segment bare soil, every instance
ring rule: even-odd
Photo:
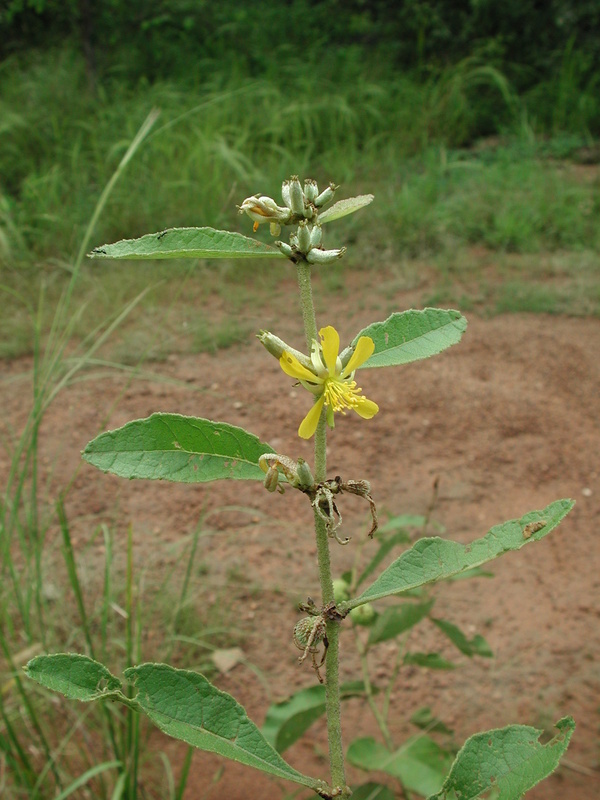
[[[439,478],[439,493],[431,516],[448,537],[465,543],[481,536],[492,526],[568,496],[578,503],[559,529],[538,544],[507,555],[490,565],[495,576],[436,586],[436,613],[460,626],[467,634],[482,633],[495,653],[493,659],[464,659],[430,625],[417,628],[411,641],[415,650],[435,649],[460,664],[451,673],[405,667],[392,698],[392,733],[398,744],[412,731],[407,718],[425,704],[454,729],[457,745],[474,732],[517,722],[551,730],[554,722],[570,713],[578,724],[564,767],[527,795],[532,800],[590,800],[600,797],[598,761],[600,710],[600,553],[598,523],[600,516],[600,323],[593,319],[514,315],[487,319],[472,317],[462,342],[437,357],[393,370],[366,370],[357,374],[365,395],[379,403],[380,413],[368,423],[353,415],[340,418],[329,439],[329,473],[348,479],[369,478],[380,514],[425,513],[431,502],[433,482]],[[310,509],[303,496],[268,494],[259,484],[226,482],[193,486],[124,481],[79,464],[79,450],[100,431],[160,411],[196,415],[244,426],[283,454],[311,459],[311,445],[298,439],[295,432],[311,401],[255,342],[213,355],[175,355],[152,367],[160,379],[129,379],[121,375],[80,383],[65,391],[47,413],[40,448],[49,477],[49,499],[76,473],[65,504],[80,549],[100,522],[122,533],[132,524],[140,567],[158,586],[163,567],[176,561],[202,516],[199,560],[208,568],[193,581],[200,603],[227,606],[231,627],[243,630],[242,649],[258,673],[241,663],[215,681],[247,707],[250,717],[260,724],[270,703],[316,681],[309,664],[299,665],[291,637],[298,600],[318,593]],[[283,797],[294,788],[278,784],[247,768],[227,762],[220,780],[212,782],[221,760],[199,752],[193,760],[187,798]],[[337,326],[344,342],[367,323],[388,315],[370,307],[357,274],[346,297],[336,298],[320,322]],[[294,346],[303,347],[292,281],[284,280],[274,308],[248,313],[257,328],[267,326]],[[368,510],[359,498],[343,498],[344,533],[353,539],[347,547],[333,546],[332,557],[336,575],[348,568],[367,529]],[[327,776],[325,726],[320,722],[285,755],[302,772]],[[26,382],[2,381],[0,401],[16,431],[24,423],[29,401]],[[347,701],[343,718],[346,743],[359,735],[377,735],[377,729],[359,700]],[[342,635],[342,678],[359,677],[350,631]],[[373,675],[383,681],[391,669],[392,647],[384,644],[372,656]],[[400,311],[415,302],[409,293],[389,297]],[[13,362],[2,369],[7,379],[25,370],[27,362]],[[157,740],[153,743],[182,759],[185,749]],[[363,783],[367,775],[351,768],[349,779]]]

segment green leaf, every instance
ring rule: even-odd
[[[283,752],[299,739],[314,722],[325,713],[326,708],[325,695],[326,690],[323,684],[300,690],[287,699],[279,703],[271,705],[268,709],[262,732],[266,739],[279,753]],[[351,697],[364,695],[364,683],[357,681],[341,685],[340,696],[342,700]]]
[[[323,224],[336,220],[353,213],[370,204],[374,200],[374,195],[368,194],[345,199],[338,201],[329,208],[318,215],[318,223]]]
[[[470,657],[477,655],[485,657],[493,657],[493,652],[486,641],[481,635],[477,634],[469,640],[463,632],[454,624],[442,619],[432,617],[431,621],[440,628],[455,646],[464,654]]]
[[[50,690],[59,692],[68,698],[85,702],[97,700],[120,691],[121,683],[104,665],[84,655],[61,653],[57,654],[37,656],[28,662],[24,669],[28,677]]]
[[[432,653],[414,652],[412,653],[407,653],[404,658],[404,663],[431,669],[436,669],[445,670],[454,669],[456,665],[452,662],[445,659],[438,653]]]
[[[168,735],[203,750],[213,752],[278,777],[315,789],[322,787],[323,783],[300,773],[287,764],[248,718],[244,709],[228,694],[214,687],[203,675],[186,670],[176,669],[165,664],[144,664],[125,670],[125,677],[136,686],[137,691],[136,700],[140,707],[161,730]]]
[[[389,519],[379,527],[379,533],[385,533],[391,531],[395,531],[399,529],[412,528],[420,528],[426,523],[426,518],[422,515],[402,514]]]
[[[466,545],[461,543],[436,537],[422,539],[393,562],[375,581],[371,586],[358,597],[340,604],[339,611],[347,611],[361,604],[399,593],[437,581],[445,579],[492,560],[506,552],[519,549],[543,538],[554,529],[574,506],[574,500],[563,499],[554,502],[543,510],[530,512],[520,519],[515,519],[493,527],[485,536]],[[528,524],[543,521],[545,526],[528,535],[527,528]]]
[[[452,756],[426,735],[420,735],[407,741],[400,749],[393,753],[370,737],[355,740],[350,746],[348,752],[348,760],[354,765],[366,770],[379,770],[398,778],[407,789],[423,795],[427,795],[439,790],[452,762]]]
[[[368,644],[371,645],[394,638],[417,624],[428,615],[434,603],[434,600],[421,604],[409,602],[402,605],[388,608],[380,614],[370,630]]]
[[[377,783],[370,782],[354,788],[350,800],[395,800],[396,795],[387,787],[385,785]]]
[[[450,735],[453,733],[452,729],[448,728],[442,720],[433,715],[430,707],[426,706],[418,709],[410,718],[410,722],[419,728],[428,732],[434,732],[446,735]]]
[[[445,349],[459,342],[467,326],[467,321],[458,311],[428,308],[422,311],[414,310],[393,313],[386,321],[371,324],[357,334],[352,344],[355,345],[361,336],[371,337],[375,345],[374,353],[360,368],[392,366],[401,365],[436,355]]]
[[[543,731],[528,726],[514,725],[477,734],[469,738],[459,752],[441,789],[428,800],[442,800],[459,797],[463,800],[475,800],[488,792],[494,792],[494,800],[518,800],[526,792],[554,771],[567,748],[575,727],[573,719],[566,716],[555,725],[559,732],[547,745],[540,743],[539,738]]]
[[[410,542],[410,536],[403,530],[399,530],[395,534],[384,539],[381,545],[358,579],[356,586],[360,586],[362,582],[374,572],[379,565],[392,550],[397,546],[401,544],[406,544]],[[378,539],[383,538],[378,536]]]
[[[204,419],[164,413],[156,413],[147,418],[133,421],[116,430],[103,433],[89,443],[81,455],[85,460],[103,471],[129,478],[153,479],[195,483],[227,478],[263,480],[264,474],[258,465],[258,458],[264,453],[274,452],[271,447],[240,427]]]
[[[280,250],[236,232],[222,231],[207,227],[200,228],[172,228],[159,232],[145,235],[136,239],[125,239],[112,244],[106,244],[96,248],[88,255],[92,258],[103,258],[136,260],[145,259],[164,259],[187,258],[207,259],[222,258],[247,258],[284,257]]]

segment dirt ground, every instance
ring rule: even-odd
[[[598,524],[600,517],[600,321],[515,314],[486,320],[472,315],[462,343],[431,359],[396,369],[366,370],[357,374],[366,396],[378,402],[381,412],[369,422],[352,415],[340,419],[329,439],[328,473],[348,479],[369,478],[381,516],[427,511],[436,477],[440,492],[431,516],[448,537],[465,543],[481,536],[493,525],[570,496],[577,504],[558,530],[539,543],[492,563],[493,577],[436,586],[436,612],[471,634],[482,633],[494,651],[493,659],[461,657],[430,624],[416,629],[425,637],[414,649],[435,649],[460,664],[451,672],[405,668],[392,698],[392,734],[398,744],[412,731],[407,718],[425,704],[454,729],[457,744],[478,731],[518,722],[548,729],[564,715],[572,715],[578,724],[564,766],[526,796],[532,800],[591,800],[600,797],[599,745],[600,727],[600,556]],[[193,584],[203,602],[221,602],[226,583],[235,598],[230,623],[244,632],[243,650],[254,671],[242,663],[217,679],[217,684],[246,706],[251,718],[261,725],[268,704],[316,681],[308,664],[299,667],[290,632],[299,616],[294,604],[308,595],[318,598],[315,552],[310,530],[311,512],[303,496],[268,494],[259,484],[224,482],[194,486],[119,480],[82,465],[67,496],[67,512],[80,546],[101,521],[123,533],[131,523],[140,562],[158,583],[161,564],[172,562],[204,514],[199,559],[209,567]],[[296,438],[297,428],[311,400],[254,341],[217,355],[175,355],[152,367],[160,380],[129,379],[115,374],[101,382],[90,380],[69,388],[51,408],[44,424],[41,445],[43,462],[51,472],[49,497],[76,471],[81,448],[100,431],[160,410],[195,415],[244,426],[283,454],[311,459],[311,445]],[[209,754],[194,755],[187,798],[284,798],[294,787],[275,783],[250,769],[227,762],[219,782],[211,783],[221,761]],[[320,324],[335,324],[346,342],[364,325],[388,315],[364,302],[356,309],[349,294],[331,303],[331,313],[318,315]],[[333,546],[332,559],[336,575],[349,567],[366,530],[369,512],[358,498],[343,498],[344,533],[353,537],[348,547]],[[276,305],[256,327],[266,327],[304,350],[292,282],[283,284]],[[318,723],[285,756],[300,771],[326,777],[324,724]],[[16,430],[24,422],[27,405],[24,382],[1,382],[0,402]],[[344,706],[344,740],[378,733],[363,705],[353,699]],[[342,676],[345,681],[359,676],[350,632],[342,635]],[[389,673],[392,650],[385,643],[373,654],[373,674],[381,680]],[[388,298],[400,311],[415,302],[407,293]],[[0,366],[6,378],[25,370],[26,362]],[[364,782],[367,775],[351,768],[350,781]]]

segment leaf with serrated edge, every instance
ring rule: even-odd
[[[104,665],[85,655],[66,653],[39,656],[28,662],[24,669],[28,677],[52,691],[56,691],[68,698],[85,702],[100,699],[121,689],[121,683]]]
[[[459,342],[467,326],[467,320],[457,311],[432,308],[421,310],[411,310],[394,313],[383,322],[373,323],[359,332],[352,342],[354,346],[362,335],[373,339],[375,347],[373,354],[360,368],[367,368],[402,365],[430,357]]]
[[[207,227],[191,228],[172,228],[160,232],[148,234],[136,239],[127,239],[95,248],[88,256],[92,258],[105,258],[134,260],[191,258],[204,259],[227,258],[248,258],[285,257],[280,250],[236,232],[222,231]]]
[[[528,726],[516,725],[480,733],[469,738],[459,752],[440,791],[430,796],[427,800],[445,800],[449,797],[459,797],[463,800],[475,800],[493,789],[496,800],[512,800],[518,798],[554,771],[569,744],[575,725],[572,718],[566,717],[557,722],[558,734],[547,744],[540,743],[539,738],[543,731]]]
[[[554,529],[574,506],[574,500],[563,499],[553,502],[544,510],[530,512],[521,518],[508,521],[494,527],[483,537],[467,545],[438,537],[424,538],[416,542],[414,546],[406,551],[385,570],[365,592],[355,599],[338,604],[339,610],[345,612],[356,606],[444,579],[492,560],[506,552],[519,549],[543,538]],[[542,520],[545,526],[526,538],[523,532],[526,524]]]
[[[318,223],[323,224],[336,220],[353,213],[370,204],[374,200],[374,195],[368,194],[345,199],[339,201],[318,215]]]
[[[144,664],[125,670],[125,676],[137,689],[136,701],[149,718],[166,734],[205,751],[213,752],[281,778],[315,789],[324,787],[322,782],[298,772],[288,764],[267,741],[256,726],[249,719],[243,707],[228,694],[214,687],[203,675],[186,670],[176,669],[165,664]]]
[[[264,475],[257,462],[263,453],[273,453],[272,448],[252,434],[236,426],[195,417],[188,417],[176,414],[156,413],[147,418],[130,422],[118,429],[102,433],[88,444],[82,454],[84,460],[103,471],[130,478],[166,480],[189,483],[203,482],[226,478],[263,480]]]

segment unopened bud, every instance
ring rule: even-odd
[[[281,241],[276,241],[274,244],[286,257],[291,258],[294,254],[294,252],[289,244]]]
[[[286,180],[282,184],[282,198],[286,206],[291,209],[290,185],[290,181]]]
[[[306,179],[304,185],[304,193],[307,200],[310,203],[314,202],[318,195],[318,186],[315,180],[311,179]]]
[[[313,370],[311,359],[303,353],[291,347],[278,337],[268,331],[263,330],[256,336],[269,353],[279,360],[285,352],[291,353],[304,366],[308,369]]]
[[[342,247],[341,249],[333,250],[323,250],[316,248],[311,249],[306,256],[306,259],[309,263],[317,265],[326,265],[331,263],[342,257],[346,251],[346,247]]]
[[[279,482],[279,473],[277,467],[269,467],[266,474],[264,481],[264,485],[266,489],[270,492],[274,492],[277,490]]]
[[[324,191],[320,193],[314,201],[314,205],[319,209],[332,200],[335,193],[337,187],[332,183],[331,182],[327,188]]]
[[[321,244],[322,236],[322,229],[319,224],[315,224],[312,228],[310,234],[310,241],[311,247],[317,247]]]
[[[300,221],[297,231],[298,243],[298,248],[302,253],[307,254],[311,247],[311,237],[309,229],[305,221]]]
[[[293,213],[299,216],[304,216],[304,196],[300,182],[297,176],[292,176],[292,177],[289,183],[290,199],[290,206]]]
[[[308,464],[300,457],[297,462],[297,472],[299,489],[309,489],[314,486],[314,479]]]

